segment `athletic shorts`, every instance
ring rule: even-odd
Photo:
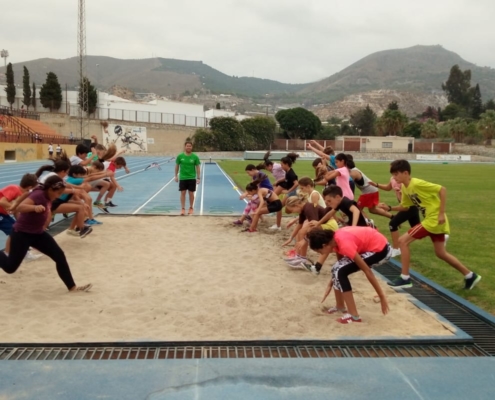
[[[429,236],[430,237],[432,242],[445,242],[445,234],[435,234],[428,231],[424,228],[422,224],[419,224],[409,229],[408,234],[415,239],[419,240]]]
[[[91,187],[97,189],[101,189],[102,185],[102,181],[103,182],[106,180],[104,179],[100,179],[89,182],[89,183]]]
[[[66,203],[71,199],[72,195],[73,194],[69,195],[67,199],[63,200],[59,198],[58,198],[53,201],[51,205],[51,211],[52,213],[61,205]]]
[[[0,214],[0,231],[4,232],[6,234],[5,235],[9,236],[11,234],[15,220],[10,215],[4,214]]]
[[[180,180],[179,183],[179,191],[184,191],[195,192],[196,190],[196,179],[191,179],[187,180]]]
[[[366,194],[361,194],[357,202],[357,204],[360,209],[365,208],[372,208],[379,204],[379,193],[377,190],[377,192]]]
[[[267,208],[270,214],[271,213],[281,211],[283,207],[282,204],[281,200],[276,200],[272,202],[267,202]]]

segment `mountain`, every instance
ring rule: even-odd
[[[300,84],[286,84],[271,80],[248,77],[235,77],[229,76],[205,64],[201,61],[190,61],[160,58],[154,58],[138,60],[127,60],[101,56],[87,56],[87,74],[91,82],[101,89],[105,90],[116,85],[126,87],[137,93],[145,93],[152,92],[163,96],[180,95],[186,92],[194,93],[204,88],[215,94],[225,93],[254,98],[263,97],[268,93],[272,95],[281,96],[297,92],[305,86]],[[47,72],[52,71],[58,76],[59,82],[63,85],[67,84],[70,89],[78,86],[78,57],[60,60],[46,58],[21,63],[13,64],[14,74],[17,83],[22,83],[23,65],[29,69],[31,81],[39,85],[45,82]],[[5,68],[1,67],[0,73],[5,73]]]
[[[310,98],[314,101],[330,103],[351,94],[382,89],[396,90],[403,92],[425,92],[430,93],[441,92],[441,84],[447,80],[451,67],[457,63],[462,70],[470,69],[472,73],[471,85],[479,83],[484,101],[495,97],[495,69],[486,67],[479,67],[463,59],[455,53],[447,50],[440,46],[418,46],[408,48],[389,50],[377,52],[365,57],[341,71],[325,79],[308,85],[299,91],[298,95]]]
[[[321,81],[305,84],[287,84],[272,80],[249,77],[229,76],[199,61],[190,61],[160,58],[154,58],[138,60],[127,60],[101,56],[87,56],[88,77],[99,89],[106,90],[115,85],[126,87],[137,93],[154,93],[165,96],[177,96],[208,91],[213,94],[231,94],[246,98],[263,99],[272,105],[293,104],[303,104],[309,106],[319,104],[328,104],[350,95],[381,90],[390,90],[402,93],[442,94],[441,84],[447,80],[451,67],[457,63],[463,70],[468,69],[472,71],[472,86],[479,82],[484,102],[495,97],[495,68],[479,67],[463,59],[458,55],[439,46],[415,46],[410,48],[381,51],[367,56],[339,72]],[[24,65],[29,69],[31,80],[40,85],[45,82],[47,72],[52,71],[58,76],[60,84],[73,88],[78,85],[78,59],[76,57],[62,60],[45,58],[13,65],[16,83],[22,86],[22,69]],[[0,67],[0,77],[5,71],[5,67]]]

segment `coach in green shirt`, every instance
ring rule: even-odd
[[[194,211],[194,202],[196,186],[200,181],[200,161],[198,156],[192,152],[193,145],[191,141],[185,141],[185,151],[177,156],[175,170],[175,181],[179,183],[179,190],[181,193],[181,215],[185,215],[186,190],[189,192],[189,200],[190,206],[188,214],[191,215]]]

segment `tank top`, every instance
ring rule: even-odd
[[[326,205],[323,198],[319,192],[315,190],[313,190],[310,195],[309,200],[310,202],[311,200],[311,198],[315,192],[316,193],[319,195],[319,199],[318,200],[317,205],[322,207],[325,208],[326,208]]]
[[[357,168],[353,168],[352,170],[361,173],[363,179],[359,180],[354,180],[355,185],[359,188],[363,195],[364,194],[369,194],[378,192],[378,190],[376,187],[369,185],[370,179],[361,171]]]

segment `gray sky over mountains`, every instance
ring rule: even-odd
[[[466,60],[481,66],[495,67],[495,0],[417,0],[413,1],[381,0],[376,1],[360,0],[335,1],[329,0],[86,0],[87,54],[109,56],[119,58],[149,58],[153,56],[190,60],[199,60],[229,75],[261,77],[291,83],[305,83],[325,78],[376,51],[422,45],[439,45],[457,53]],[[11,55],[8,61],[15,63],[44,57],[55,58],[68,58],[77,55],[77,0],[24,0],[20,2],[11,1],[7,8],[2,7],[2,23],[0,29],[0,49],[7,49]]]

